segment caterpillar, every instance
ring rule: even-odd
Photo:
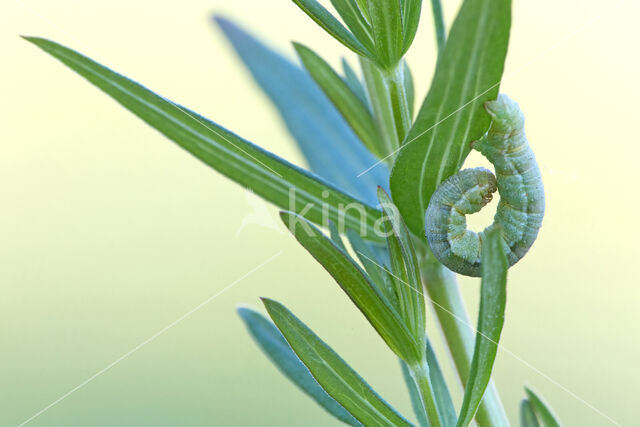
[[[540,171],[524,132],[524,116],[517,103],[501,93],[496,100],[485,102],[485,108],[492,119],[489,129],[480,139],[471,143],[471,147],[487,158],[495,168],[495,176],[485,168],[465,169],[443,181],[432,195],[426,213],[426,235],[430,248],[437,259],[452,271],[465,275],[477,277],[481,275],[481,253],[484,234],[494,227],[500,227],[505,251],[510,266],[519,261],[529,250],[536,238],[543,219],[545,204],[544,191]],[[467,229],[465,215],[477,212],[490,202],[496,189],[500,197],[493,223],[482,232],[476,233]]]

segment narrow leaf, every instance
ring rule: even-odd
[[[395,152],[400,145],[398,138],[396,123],[394,119],[394,107],[391,99],[389,95],[389,86],[385,75],[375,63],[364,58],[360,58],[360,63],[366,85],[367,93],[373,114],[379,136],[380,148],[375,151],[383,154],[382,159],[386,159]],[[361,170],[358,176],[365,176],[362,171],[375,170],[378,166],[371,168],[372,164],[378,165],[380,162],[370,164],[367,168]]]
[[[533,409],[544,427],[560,427],[561,425],[558,418],[554,413],[550,407],[539,395],[530,388],[525,386],[525,391]]]
[[[347,26],[353,34],[365,47],[369,52],[373,51],[375,47],[370,24],[365,17],[357,4],[356,0],[331,0],[332,4]]]
[[[333,221],[330,221],[328,225],[331,240],[336,244],[336,246],[344,252],[347,253],[347,250],[341,237],[339,229]]]
[[[404,81],[405,91],[407,99],[407,103],[409,108],[409,113],[412,118],[414,114],[415,102],[415,91],[413,77],[412,73],[407,62],[405,61],[403,62],[404,70]]]
[[[350,88],[358,97],[361,101],[367,108],[370,112],[370,107],[362,81],[360,79],[356,73],[343,57],[342,62],[343,71],[345,75],[345,80],[347,84]]]
[[[276,326],[259,313],[251,309],[242,307],[237,310],[252,337],[272,363],[292,382],[328,412],[345,423],[355,426],[361,425],[353,416],[331,397],[326,392],[316,381],[306,367],[291,348]]]
[[[314,80],[326,94],[365,146],[379,157],[382,153],[376,152],[379,145],[376,129],[372,114],[367,107],[349,87],[341,77],[318,55],[310,49],[300,44],[294,43],[295,48],[304,66]]]
[[[403,34],[403,45],[402,52],[405,53],[411,45],[415,37],[420,19],[422,0],[401,0],[402,8]]]
[[[324,7],[317,0],[293,0],[295,4],[303,10],[307,15],[332,36],[337,40],[350,49],[361,56],[370,57],[372,56],[371,52]]]
[[[72,50],[45,39],[29,37],[25,38],[58,59],[109,95],[137,116],[202,161],[229,178],[248,188],[265,199],[281,207],[299,212],[311,221],[322,224],[329,219],[336,221],[340,219],[350,227],[358,229],[362,223],[369,232],[364,234],[373,239],[378,238],[372,227],[380,214],[374,208],[364,205],[321,179],[254,145],[201,116],[159,96],[133,81]],[[339,204],[355,203],[362,205],[358,217],[350,213],[340,212]],[[323,213],[323,204],[328,214]]]
[[[350,244],[360,262],[369,276],[371,282],[380,292],[394,309],[399,312],[400,308],[392,279],[386,270],[385,262],[376,254],[369,244],[363,241],[358,234],[352,230],[347,230],[347,235]]]
[[[526,399],[522,399],[520,406],[520,423],[521,427],[539,427],[540,425],[535,414],[533,407],[530,401]]]
[[[411,424],[386,403],[349,365],[291,312],[278,302],[268,299],[263,299],[267,311],[293,350],[307,367],[316,380],[326,391],[331,396],[365,426],[410,426]]]
[[[481,259],[482,265],[482,272],[480,305],[476,338],[473,357],[457,425],[467,427],[472,420],[479,406],[491,377],[492,370],[504,321],[504,316],[506,304],[506,289],[508,262],[505,254],[501,229],[496,227],[484,234]]]
[[[399,1],[379,0],[368,0],[369,8],[369,13],[376,47],[377,61],[380,65],[386,68],[394,66],[401,57],[403,53],[402,19]]]
[[[470,151],[470,143],[482,136],[489,126],[490,118],[483,107],[484,102],[496,98],[503,71],[509,36],[511,9],[511,0],[465,0],[452,27],[444,49],[438,60],[430,90],[396,159],[391,176],[391,190],[393,198],[408,226],[415,234],[424,235],[424,214],[431,196],[440,182],[457,172]]]
[[[425,307],[418,261],[409,233],[397,209],[387,194],[380,188],[378,192],[379,201],[386,219],[388,249],[391,263],[392,271],[402,315],[422,348],[425,348]]]
[[[221,17],[215,17],[216,22],[222,30],[234,49],[257,83],[277,108],[285,124],[300,148],[311,170],[335,185],[371,205],[377,205],[376,185],[388,186],[389,177],[387,167],[377,169],[369,174],[358,177],[358,173],[368,167],[377,160],[364,146],[328,98],[306,72],[286,58],[266,46],[235,24]]]
[[[431,0],[433,20],[434,24],[434,28],[436,37],[436,42],[439,54],[444,49],[446,38],[446,33],[443,15],[441,1],[439,0]]]
[[[366,21],[370,23],[370,18],[368,10],[368,0],[356,0],[356,4],[357,3],[359,8],[362,12],[365,17]]]
[[[375,286],[370,281],[366,273],[344,252],[334,243],[315,227],[298,215],[288,212],[281,212],[281,218],[298,241],[331,275],[363,314],[394,353],[409,363],[419,360],[421,355],[421,351],[411,332],[407,329],[399,314],[388,302]]]

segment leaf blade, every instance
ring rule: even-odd
[[[422,0],[405,0],[401,1],[402,9],[403,35],[403,44],[402,51],[403,53],[407,52],[415,37],[419,22],[422,4]]]
[[[343,407],[330,396],[326,392],[317,382],[303,363],[291,348],[277,327],[258,312],[249,308],[241,307],[237,311],[250,334],[263,352],[270,360],[287,378],[328,412],[341,421],[354,426],[362,425]]]
[[[315,0],[293,0],[293,2],[321,27],[334,38],[353,51],[361,56],[370,57],[372,53],[325,8],[321,4]]]
[[[421,352],[412,333],[406,328],[400,316],[381,293],[376,286],[371,283],[366,273],[345,253],[319,230],[301,217],[291,212],[281,212],[280,216],[285,224],[296,239],[329,273],[364,315],[385,342],[394,353],[409,363],[420,359]]]
[[[402,21],[401,10],[399,1],[380,0],[368,0],[369,12],[375,45],[377,62],[384,67],[391,67],[395,65],[402,55],[403,38],[402,33],[403,26]]]
[[[374,206],[378,203],[375,190],[378,184],[388,189],[389,172],[386,166],[359,178],[356,174],[377,160],[363,145],[331,102],[308,74],[296,64],[266,46],[248,32],[227,19],[216,16],[215,21],[229,41],[233,49],[249,71],[254,80],[274,104],[289,131],[294,138],[312,171],[345,191]]]
[[[430,89],[396,160],[391,174],[391,193],[409,228],[420,236],[424,231],[424,213],[432,194],[440,183],[459,169],[470,150],[470,142],[480,137],[488,128],[490,117],[482,107],[484,102],[497,96],[508,45],[511,11],[510,0],[465,0],[452,27],[444,49],[440,54]]]
[[[345,77],[345,81],[350,88],[367,108],[370,111],[371,108],[362,82],[356,73],[346,60],[347,59],[342,58],[342,66]]]
[[[520,423],[521,427],[539,427],[540,425],[537,418],[532,405],[528,399],[522,399],[520,406]]]
[[[295,166],[252,144],[209,120],[154,93],[135,82],[66,47],[42,38],[28,37],[26,39],[65,64],[99,88],[137,116],[209,166],[231,179],[248,188],[267,200],[286,209],[305,212],[306,217],[315,222],[323,223],[322,203],[326,203],[330,210],[329,219],[337,219],[341,216],[337,209],[338,203],[360,203],[318,177]],[[379,213],[371,207],[363,206],[370,239],[378,238],[372,227]],[[346,215],[343,219],[354,228],[358,228],[361,221]],[[299,197],[291,200],[291,188]],[[323,192],[328,192],[327,197],[322,196]]]
[[[367,383],[336,353],[292,313],[281,304],[273,300],[262,299],[270,316],[293,350],[308,368],[316,380],[327,392],[331,396],[343,406],[357,419],[366,426],[408,426],[412,425],[376,394]]]
[[[385,263],[375,251],[361,239],[359,235],[351,230],[347,230],[347,238],[357,257],[360,262],[371,279],[371,283],[377,287],[382,295],[386,298],[390,305],[399,311],[398,301],[394,286],[391,277],[386,270]]]
[[[439,0],[431,0],[432,12],[433,21],[437,47],[440,54],[445,46],[446,36],[446,31],[443,16],[441,1]]]
[[[491,378],[491,374],[497,351],[504,320],[506,304],[506,289],[508,262],[503,246],[503,240],[500,228],[496,227],[484,233],[482,252],[482,272],[481,297],[475,346],[469,375],[465,388],[464,398],[458,419],[457,427],[467,426],[473,419]]]
[[[331,3],[347,26],[358,40],[371,52],[374,48],[374,42],[371,30],[371,27],[355,0],[331,0]]]
[[[561,422],[560,424],[558,417],[554,413],[550,406],[534,391],[529,387],[525,387],[525,391],[530,402],[532,407],[542,423],[544,427],[561,427]]]
[[[390,257],[394,281],[396,285],[396,291],[405,320],[410,326],[416,340],[422,348],[426,348],[426,339],[425,306],[424,297],[421,291],[422,285],[419,269],[418,259],[408,231],[397,209],[386,192],[382,189],[378,189],[379,203],[386,218],[388,251]]]
[[[365,146],[376,155],[380,156],[380,153],[376,152],[379,144],[374,120],[368,108],[349,87],[339,75],[315,52],[302,44],[294,43],[296,51],[309,74],[332,102]]]

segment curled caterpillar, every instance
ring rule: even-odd
[[[481,251],[484,234],[494,227],[501,227],[504,246],[510,266],[520,260],[529,250],[536,238],[543,219],[545,205],[544,192],[540,171],[524,132],[524,116],[517,103],[501,93],[496,100],[485,103],[485,108],[493,119],[488,131],[482,138],[470,144],[494,165],[496,177],[486,168],[465,169],[445,180],[433,193],[426,212],[426,236],[432,251],[438,260],[452,271],[465,275],[481,276]],[[477,212],[490,202],[496,189],[501,196],[493,222],[482,232],[476,233],[467,229],[465,215]]]

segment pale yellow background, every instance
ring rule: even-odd
[[[412,418],[396,360],[325,272],[287,234],[251,224],[238,233],[244,216],[253,211],[241,189],[186,154],[55,60],[18,38],[18,33],[45,36],[71,46],[297,164],[303,162],[269,103],[256,88],[208,17],[214,10],[238,20],[290,55],[290,39],[306,42],[336,63],[344,49],[317,28],[289,1],[230,0],[186,1],[85,1],[3,0],[0,9],[0,287],[0,424],[17,426],[281,250],[283,254],[32,420],[33,426],[110,425],[332,425],[332,419],[279,375],[250,340],[233,310],[240,303],[259,305],[258,296],[274,297],[289,306],[350,362],[387,399]],[[495,377],[509,414],[514,421],[525,381],[538,389],[551,401],[568,426],[614,426],[590,405],[623,425],[640,425],[637,400],[640,377],[638,246],[638,145],[639,7],[637,1],[515,1],[512,36],[503,87],[526,111],[527,131],[543,171],[549,207],[541,234],[531,253],[510,272],[508,311]],[[430,16],[425,12],[419,36],[409,55],[421,97],[428,86],[435,56]],[[471,307],[477,304],[478,282],[464,279],[462,287]],[[444,13],[450,24],[459,3],[447,0]],[[488,213],[473,222],[478,228],[490,218]],[[440,347],[432,315],[428,320]],[[478,165],[482,160],[472,155],[468,164]]]

